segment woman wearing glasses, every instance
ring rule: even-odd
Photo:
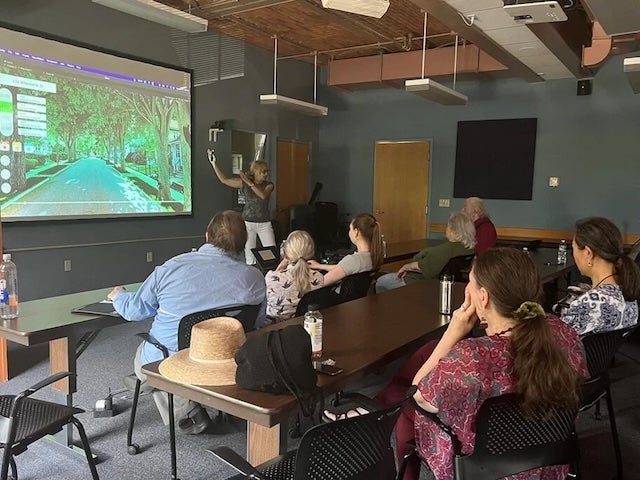
[[[275,239],[269,208],[269,198],[274,189],[274,184],[267,180],[269,172],[267,163],[259,160],[252,162],[248,173],[240,172],[238,177],[230,178],[226,177],[217,164],[213,150],[207,150],[208,159],[218,178],[224,185],[241,190],[245,199],[245,203],[242,213],[242,217],[245,222],[247,233],[247,241],[245,245],[245,258],[247,264],[254,265],[256,261],[250,249],[256,248],[256,237],[258,236],[263,246],[275,246]]]

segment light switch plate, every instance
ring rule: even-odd
[[[559,177],[549,177],[549,180],[548,185],[551,187],[558,187],[559,185]]]
[[[450,205],[450,200],[448,199],[439,199],[439,207],[449,207]]]

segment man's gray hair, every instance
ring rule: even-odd
[[[476,214],[479,218],[484,217],[489,217],[488,212],[482,199],[478,197],[469,197],[466,201],[470,211]]]
[[[463,244],[467,249],[473,249],[476,244],[476,232],[474,224],[467,215],[461,212],[453,212],[449,218],[447,226],[450,230],[455,240]]]

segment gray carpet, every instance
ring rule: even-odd
[[[134,334],[148,329],[148,321],[113,327],[102,332],[78,360],[78,393],[74,396],[75,404],[88,412],[79,416],[87,431],[93,451],[99,458],[98,470],[102,479],[133,479],[146,478],[169,479],[169,465],[168,430],[162,423],[150,396],[142,396],[139,405],[133,439],[142,447],[142,452],[134,456],[127,455],[126,432],[132,394],[124,390],[122,377],[132,372],[132,358],[139,340]],[[611,373],[613,381],[613,395],[627,479],[640,479],[640,398],[636,393],[640,384],[640,339],[633,339],[622,347]],[[178,475],[183,480],[223,479],[233,475],[233,471],[205,451],[211,445],[227,445],[243,455],[245,451],[245,423],[239,420],[232,420],[224,424],[215,426],[213,432],[194,436],[177,435]],[[90,474],[84,457],[73,453],[45,439],[35,444],[26,452],[16,458],[20,480],[55,478],[72,480],[89,479]],[[615,465],[606,409],[603,404],[603,419],[597,422],[589,412],[580,415],[578,426],[581,445],[583,479],[612,479]],[[12,360],[17,360],[19,369],[24,370],[8,382],[0,385],[0,394],[15,393],[46,377],[48,373],[47,350],[43,345],[29,348],[12,349]],[[93,418],[91,410],[96,401],[106,396],[110,387],[115,394],[115,400],[120,412],[113,418]],[[362,387],[370,393],[376,390],[382,380],[375,378]],[[51,389],[44,389],[38,398],[54,399]],[[424,472],[421,478],[430,478]]]

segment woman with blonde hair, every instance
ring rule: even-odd
[[[382,264],[384,259],[380,226],[375,217],[369,214],[358,214],[351,222],[349,226],[349,236],[350,240],[356,247],[356,252],[346,256],[336,265],[322,264],[314,260],[310,260],[309,264],[313,269],[327,272],[324,276],[324,285],[331,285],[341,281],[346,276],[362,272],[374,270],[378,270]]]
[[[267,180],[269,171],[267,163],[260,160],[252,162],[248,173],[240,172],[238,178],[227,178],[219,167],[213,150],[209,149],[207,152],[209,161],[220,182],[227,186],[241,190],[245,199],[245,203],[242,213],[242,217],[245,222],[247,233],[247,241],[245,245],[245,259],[247,264],[254,265],[256,261],[250,249],[256,248],[256,237],[258,236],[263,246],[275,246],[275,239],[269,208],[269,198],[274,189],[274,184]]]
[[[284,249],[284,257],[275,271],[268,271],[265,277],[267,291],[267,316],[277,322],[291,318],[295,315],[296,309],[301,297],[309,291],[322,287],[324,283],[324,276],[319,272],[311,269],[307,262],[313,258],[315,248],[313,240],[307,231],[297,230],[290,233],[285,242]]]

